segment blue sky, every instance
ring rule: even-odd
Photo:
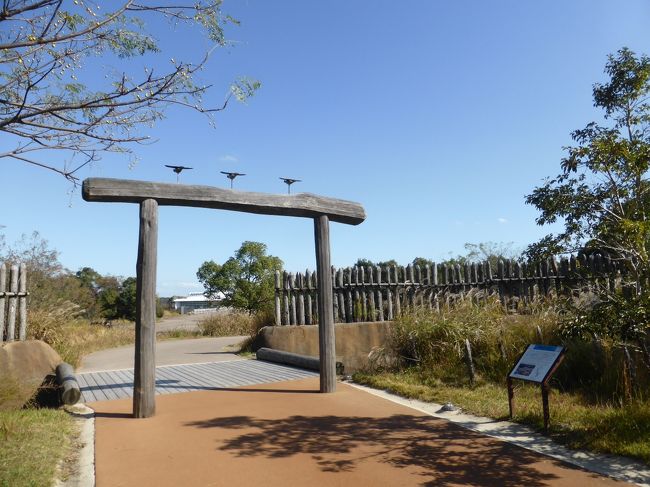
[[[650,3],[643,1],[500,2],[460,1],[340,1],[322,2],[246,0],[225,2],[224,9],[242,22],[227,32],[233,46],[215,52],[200,79],[214,86],[208,98],[216,105],[222,102],[230,82],[242,74],[261,80],[262,88],[246,105],[234,104],[217,116],[213,129],[200,114],[170,109],[165,120],[144,133],[158,140],[154,145],[135,148],[140,161],[131,169],[126,158],[110,156],[80,175],[174,182],[176,176],[162,164],[179,163],[195,168],[182,174],[182,183],[228,186],[219,170],[235,170],[249,175],[236,181],[236,189],[285,193],[279,175],[304,179],[293,189],[357,201],[365,206],[368,218],[360,227],[332,224],[332,256],[334,266],[351,265],[359,256],[375,260],[395,259],[406,264],[418,255],[439,260],[462,252],[464,242],[511,242],[520,249],[549,232],[533,223],[537,212],[524,204],[524,197],[545,177],[557,174],[563,147],[571,143],[570,132],[601,116],[592,106],[591,84],[604,80],[605,57],[625,45],[638,53],[650,54]],[[136,205],[85,203],[61,176],[4,159],[0,222],[9,241],[37,229],[60,252],[62,263],[73,271],[85,265],[113,275],[134,276],[137,246],[138,212]],[[201,290],[194,274],[204,260],[225,261],[245,239],[261,241],[293,271],[315,267],[312,220],[259,216],[202,209],[160,208],[158,292],[163,296]],[[163,52],[154,62],[162,65],[170,59],[196,60],[207,44],[195,33],[154,24],[151,29],[161,40]]]

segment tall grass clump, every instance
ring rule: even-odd
[[[261,312],[253,314],[236,310],[229,310],[226,312],[219,312],[212,314],[198,324],[199,331],[202,335],[215,337],[236,336],[241,336],[254,337],[261,328],[271,322],[270,314]]]
[[[418,308],[408,310],[396,319],[391,331],[390,347],[402,367],[416,366],[447,382],[462,383],[468,382],[465,340],[469,341],[476,371],[483,380],[502,381],[510,365],[526,344],[536,340],[539,328],[543,334],[549,335],[557,316],[557,311],[551,307],[531,308],[528,314],[510,315],[496,296],[483,296],[475,295],[443,305],[437,310]]]
[[[116,321],[110,326],[92,323],[88,319],[82,318],[82,310],[75,304],[68,302],[64,302],[47,308],[36,308],[30,310],[28,318],[28,338],[44,341],[57,351],[63,360],[76,367],[80,364],[83,356],[94,351],[126,345],[134,342],[135,336],[134,326],[131,322],[123,321]]]
[[[468,385],[470,380],[468,370],[465,340],[469,341],[478,384],[488,382],[501,384],[519,356],[530,342],[563,345],[568,349],[564,362],[553,379],[553,385],[560,390],[579,392],[595,402],[620,402],[628,395],[629,372],[624,363],[624,352],[616,342],[605,337],[583,336],[567,332],[575,329],[575,308],[560,298],[540,300],[518,307],[516,313],[503,306],[498,297],[476,293],[443,305],[437,310],[422,308],[409,309],[394,321],[388,347],[391,354],[395,357],[397,369],[415,369],[430,379],[435,379],[451,385]],[[636,397],[642,396],[650,382],[642,366],[635,369]]]

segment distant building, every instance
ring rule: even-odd
[[[197,292],[195,293],[191,293],[185,297],[178,297],[172,298],[173,308],[183,314],[191,313],[196,311],[218,307],[224,296],[222,293],[212,297],[206,297],[202,292]]]

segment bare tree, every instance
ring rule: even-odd
[[[144,143],[150,140],[143,130],[153,125],[170,105],[182,106],[209,116],[226,108],[232,96],[243,101],[259,87],[258,81],[241,78],[234,82],[224,101],[216,106],[206,106],[202,99],[210,86],[196,84],[195,75],[204,66],[212,49],[228,44],[223,34],[226,24],[238,24],[236,20],[222,13],[220,0],[208,2],[200,0],[185,5],[171,4],[161,0],[161,4],[137,3],[131,0],[118,3],[87,0],[3,0],[0,15],[0,131],[10,135],[11,149],[0,153],[0,158],[13,159],[54,171],[75,182],[77,172],[106,152],[132,153],[133,143]],[[151,66],[154,62],[151,56],[160,50],[145,21],[157,22],[156,18],[166,20],[171,29],[183,24],[200,27],[213,44],[195,63],[171,59],[170,69],[161,72]],[[136,73],[127,61],[123,68],[103,68],[103,81],[99,87],[97,72],[102,67],[89,64],[99,57],[121,61],[142,55],[149,66]],[[102,11],[107,4],[113,9],[107,12]]]

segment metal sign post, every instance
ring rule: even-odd
[[[547,432],[550,420],[549,401],[548,396],[550,380],[563,360],[566,353],[566,348],[562,346],[541,345],[537,344],[530,344],[524,352],[518,359],[515,365],[507,376],[507,384],[509,408],[509,417],[513,418],[515,405],[513,380],[515,379],[540,384],[542,400],[544,427],[544,431]]]

